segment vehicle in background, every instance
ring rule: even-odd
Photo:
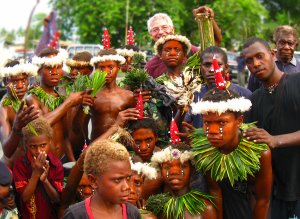
[[[230,52],[226,52],[228,60],[228,64],[229,68],[231,81],[235,82],[233,83],[238,83],[238,67],[237,58],[239,54],[240,53]]]
[[[103,46],[99,44],[80,44],[76,45],[72,45],[67,47],[67,52],[69,53],[69,57],[70,59],[78,52],[86,51],[90,52],[93,56],[96,56],[101,49],[103,49]]]
[[[294,54],[295,58],[300,62],[300,51],[295,51]]]

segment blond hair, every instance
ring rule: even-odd
[[[27,139],[29,139],[36,136],[45,135],[50,139],[52,139],[53,133],[53,131],[50,125],[44,117],[40,117],[32,121],[28,124],[22,129],[23,139],[24,143]]]
[[[129,154],[125,147],[123,145],[112,140],[106,139],[100,139],[102,140],[97,140],[95,141],[88,147],[84,162],[84,172],[87,174],[91,174],[95,176],[98,176],[108,169],[109,163],[112,161],[128,161],[129,163]]]

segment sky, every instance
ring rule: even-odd
[[[37,0],[0,0],[1,7],[0,8],[0,29],[4,28],[8,30],[16,30],[20,27],[26,28],[29,16],[34,5],[36,4]],[[34,14],[38,13],[43,12],[47,14],[51,12],[51,8],[48,5],[49,0],[40,0],[39,4],[38,5],[35,10]]]

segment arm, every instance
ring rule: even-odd
[[[267,218],[270,203],[270,199],[272,191],[273,176],[272,171],[271,156],[271,152],[269,148],[268,150],[263,153],[262,154],[260,160],[261,166],[259,171],[255,178],[255,196],[256,202],[254,207],[253,214],[252,218],[261,218],[259,219]]]
[[[243,135],[247,137],[247,140],[251,140],[257,143],[267,143],[270,148],[298,146],[300,146],[300,130],[297,131],[292,133],[285,134],[279,135],[275,135],[273,136],[269,134],[266,130],[259,128],[251,128],[244,131]]]
[[[217,182],[213,180],[210,176],[210,175],[209,171],[206,175],[206,179],[207,181],[208,187],[210,194],[214,196],[215,197],[214,202],[216,207],[217,213],[217,217],[218,219],[222,219],[223,218],[223,214],[222,197],[222,192],[221,188]]]
[[[67,99],[58,107],[53,111],[46,113],[42,111],[41,106],[37,98],[38,97],[32,96],[34,95],[29,95],[26,99],[28,105],[34,105],[44,113],[44,117],[47,119],[48,123],[52,126],[58,121],[62,119],[63,116],[67,113],[70,108],[79,104],[80,102],[81,104],[83,92],[77,92],[75,93],[71,93]]]
[[[212,20],[213,26],[214,35],[215,43],[216,46],[219,46],[222,40],[222,36],[221,31],[214,19],[214,11],[210,8],[206,6],[201,6],[198,8],[193,10],[193,13],[195,17],[196,17],[198,13],[204,13],[208,15]]]
[[[2,115],[0,119],[0,136],[3,149],[3,151],[6,157],[10,158],[14,153],[18,146],[22,137],[22,128],[24,127],[30,122],[38,117],[38,111],[34,109],[36,108],[34,106],[26,107],[24,107],[24,102],[22,101],[19,109],[17,113],[16,114],[12,127],[10,125],[8,113],[7,109],[1,108],[0,113]]]
[[[76,163],[71,170],[69,175],[68,177],[67,184],[64,190],[63,189],[60,211],[63,210],[64,210],[74,201],[76,192],[76,189],[82,177],[83,173],[83,169],[84,159],[86,153],[86,149],[80,156]]]

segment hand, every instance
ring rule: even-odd
[[[43,165],[44,172],[41,174],[40,179],[41,182],[45,182],[47,178],[49,171],[50,165],[49,167],[49,162],[47,159],[44,166]]]
[[[93,106],[94,101],[94,97],[91,96],[91,94],[92,90],[86,90],[83,95],[82,98],[82,105],[85,106]]]
[[[266,130],[259,128],[249,128],[243,132],[243,136],[247,138],[247,140],[254,141],[252,142],[259,143],[263,143],[267,144],[270,148],[274,148],[278,147],[278,141],[277,141],[275,136],[270,135]]]
[[[72,107],[78,105],[82,103],[83,96],[85,92],[86,91],[82,91],[78,92],[71,92],[69,96],[65,101],[69,102],[69,103]]]
[[[28,107],[25,106],[25,102],[23,101],[22,101],[13,123],[13,130],[17,132],[21,132],[23,127],[24,127],[30,122],[38,118],[39,115],[39,111],[34,107],[36,106],[32,105]]]
[[[214,11],[210,8],[206,6],[201,6],[198,8],[193,10],[193,13],[194,17],[197,17],[197,14],[202,13],[203,13],[211,19],[214,19]]]
[[[125,123],[129,120],[137,120],[139,117],[139,113],[137,109],[133,108],[129,108],[125,110],[119,112],[115,123],[117,126],[124,127]]]
[[[39,177],[40,179],[40,176],[44,173],[45,169],[44,168],[46,161],[47,154],[45,152],[41,152],[38,156],[38,157],[33,156],[32,169],[32,174]]]
[[[7,201],[5,207],[6,208],[12,210],[14,207],[15,209],[15,203],[14,198],[11,194],[7,199]]]
[[[152,98],[151,93],[151,91],[142,90],[142,92],[143,102],[147,102]],[[134,91],[134,99],[137,103],[139,92],[140,94],[141,89],[137,89],[135,90]]]
[[[189,135],[193,132],[191,131],[195,130],[195,127],[194,127],[190,124],[186,122],[182,122],[182,127],[183,125],[184,132],[180,133],[177,133],[177,134],[181,139],[186,140],[184,141],[188,144],[190,144],[191,138],[189,138]]]

